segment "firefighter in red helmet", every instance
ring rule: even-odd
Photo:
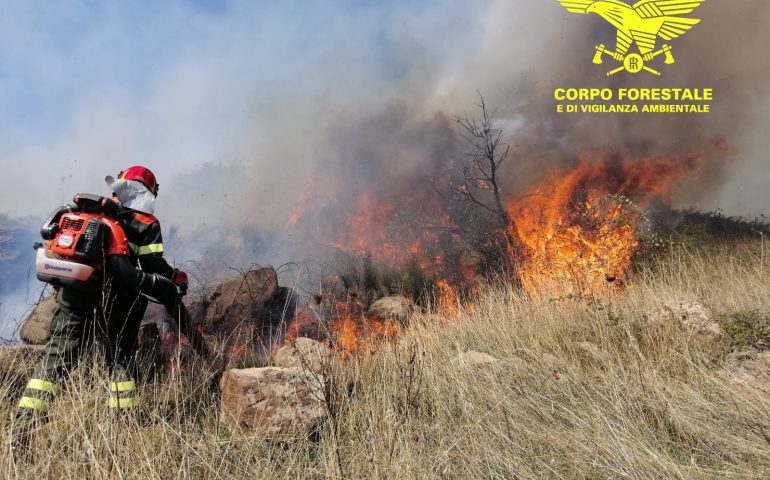
[[[118,217],[120,223],[125,231],[133,263],[145,273],[160,275],[172,281],[178,288],[182,296],[186,294],[188,286],[188,276],[184,271],[171,267],[163,257],[164,249],[160,223],[154,215],[155,201],[158,194],[159,185],[152,171],[142,166],[133,166],[120,172],[117,178],[110,176],[105,178],[106,183],[113,191],[113,195],[122,207]],[[211,360],[210,353],[200,332],[192,327],[192,321],[183,303],[179,301],[171,308],[166,306],[195,350],[202,356]],[[142,304],[140,308],[142,315],[147,304]],[[134,327],[138,330],[138,325]]]
[[[152,171],[142,166],[133,166],[119,173],[117,179],[109,175],[104,179],[123,208],[119,216],[119,220],[128,238],[130,250],[143,271],[162,275],[170,279],[179,286],[182,292],[186,292],[188,284],[188,278],[185,272],[170,266],[163,257],[164,249],[160,223],[154,215],[155,203],[159,188],[156,178]]]
[[[92,325],[97,325],[107,340],[108,363],[112,372],[110,407],[120,409],[137,405],[134,356],[139,328],[147,306],[146,294],[160,301],[175,318],[193,347],[205,358],[211,357],[201,334],[193,328],[190,317],[179,298],[187,289],[187,275],[182,271],[171,267],[164,259],[160,224],[153,214],[158,185],[151,171],[143,167],[132,167],[119,174],[117,179],[109,176],[105,179],[113,191],[114,202],[95,196],[78,194],[75,198],[76,206],[60,207],[50,219],[61,218],[67,212],[97,212],[99,222],[109,226],[108,243],[103,252],[94,259],[96,270],[104,272],[105,283],[91,277],[82,282],[66,283],[39,278],[53,284],[57,290],[57,306],[45,352],[19,403],[19,419],[24,420],[36,411],[46,412],[49,403],[60,389],[61,383],[78,360]],[[59,221],[55,220],[41,230],[41,234]],[[113,205],[107,214],[102,211],[103,205]],[[73,237],[67,237],[67,245],[74,244]],[[49,231],[62,232],[61,227],[57,226]],[[93,198],[101,199],[87,204],[83,203]],[[110,279],[108,292],[103,292]]]

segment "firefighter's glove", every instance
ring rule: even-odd
[[[175,269],[171,277],[171,281],[178,287],[180,295],[185,296],[188,290],[188,277],[186,273],[178,269]]]
[[[173,311],[178,299],[178,293],[177,286],[169,279],[161,275],[153,273],[145,273],[145,277],[140,288],[142,292],[156,299],[164,305],[168,311]]]

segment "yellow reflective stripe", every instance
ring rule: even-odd
[[[139,256],[144,255],[156,253],[163,253],[164,249],[163,244],[157,243],[159,244],[153,244],[145,246],[139,246],[136,252]]]
[[[41,391],[49,393],[56,395],[60,392],[60,387],[53,383],[40,379],[30,379],[26,387],[27,388]]]
[[[110,382],[109,387],[110,391],[115,392],[124,392],[131,391],[136,389],[136,384],[134,380],[118,382]]]
[[[18,404],[18,408],[27,408],[41,411],[46,412],[48,409],[48,403],[42,400],[26,396],[21,398]]]
[[[131,408],[137,406],[139,403],[139,399],[135,397],[129,398],[117,398],[113,397],[109,399],[109,408]]]

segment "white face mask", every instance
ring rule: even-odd
[[[155,206],[155,196],[141,182],[129,180],[118,180],[111,176],[106,176],[105,181],[115,194],[123,207],[149,214],[154,214]]]

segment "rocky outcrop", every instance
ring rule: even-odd
[[[329,348],[321,342],[303,337],[301,337],[286,345],[280,348],[272,357],[271,362],[274,366],[285,368],[299,368],[311,371],[316,373],[327,374],[336,367],[336,362]]]
[[[384,320],[396,320],[405,324],[408,320],[414,308],[412,302],[405,297],[398,295],[380,298],[369,307],[367,314],[368,316],[375,317]]]
[[[703,305],[693,302],[673,302],[666,304],[661,308],[646,315],[647,320],[653,324],[663,324],[670,321],[678,323],[688,334],[695,345],[705,353],[713,358],[721,358],[729,351],[730,345],[729,338],[719,324],[713,320],[711,313]]]
[[[266,368],[235,369],[227,370],[220,381],[222,416],[231,429],[263,439],[282,441],[291,441],[305,438],[315,432],[327,414],[324,399],[325,380],[323,376],[309,372],[301,368],[264,367]]]
[[[27,317],[24,321],[20,330],[20,337],[25,343],[33,345],[43,345],[47,342],[49,335],[50,325],[55,311],[57,307],[57,303],[55,298],[52,296],[38,303],[38,304]]]

